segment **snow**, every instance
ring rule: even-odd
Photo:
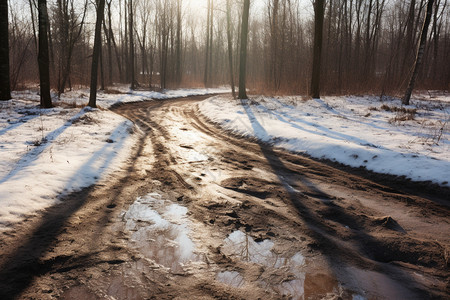
[[[383,98],[368,96],[325,97],[321,99],[304,100],[300,97],[286,97],[272,98],[259,96],[249,100],[235,100],[221,96],[211,98],[199,104],[199,110],[212,121],[219,124],[224,128],[240,135],[257,138],[262,141],[294,152],[305,153],[313,157],[329,159],[354,167],[364,167],[375,172],[403,176],[416,181],[430,181],[449,187],[450,172],[449,137],[450,137],[449,118],[450,99],[448,95],[430,99],[412,99],[412,105],[403,108],[417,111],[413,120],[403,120],[406,113],[391,111],[402,107],[399,99]]]
[[[97,106],[105,109],[110,107],[115,104],[146,101],[154,99],[155,100],[164,100],[192,96],[198,96],[203,95],[225,93],[229,92],[229,88],[211,88],[207,89],[203,88],[197,89],[187,89],[165,90],[160,92],[154,91],[131,90],[127,87],[123,86],[117,86],[105,91],[98,91],[97,96]],[[87,105],[89,101],[89,92],[88,88],[83,90],[76,90],[68,92],[62,95],[62,100],[68,103],[79,106]],[[34,94],[30,94],[32,98],[34,98]]]
[[[89,90],[78,90],[62,94],[58,101],[54,94],[53,100],[56,107],[49,109],[38,108],[39,97],[36,91],[13,92],[13,101],[0,101],[0,232],[10,230],[14,225],[43,210],[61,202],[61,197],[101,181],[106,181],[113,172],[121,169],[129,157],[132,146],[137,143],[137,136],[133,134],[134,126],[130,121],[106,109],[117,103],[121,103],[170,98],[226,92],[226,89],[183,89],[163,92],[132,91],[120,86],[110,93],[98,92],[98,109],[83,108],[88,102]]]
[[[0,117],[0,208],[0,230],[3,230],[33,213],[59,203],[60,197],[105,178],[113,170],[119,169],[127,158],[129,150],[137,139],[131,134],[133,125],[130,121],[109,111],[101,111],[97,109],[82,108],[66,109],[59,107],[48,109],[38,109],[36,104],[19,100],[12,100],[1,104]]]

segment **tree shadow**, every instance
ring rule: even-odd
[[[6,127],[0,130],[0,136],[1,136],[10,131],[15,129],[32,120],[40,116],[36,113],[36,114],[29,115],[22,117],[18,119],[14,122],[9,122],[9,126]]]
[[[286,166],[272,147],[261,141],[256,141],[269,165],[288,195],[290,201],[296,209],[299,217],[303,219],[307,227],[307,233],[315,241],[309,246],[323,254],[336,274],[342,274],[342,265],[351,260],[353,264],[374,268],[392,281],[405,284],[409,287],[413,287],[414,291],[409,291],[422,296],[429,297],[428,293],[422,290],[416,290],[415,287],[420,285],[418,281],[412,277],[405,271],[390,264],[391,261],[402,260],[402,252],[397,249],[386,249],[384,242],[367,232],[363,225],[359,215],[348,211],[331,201],[326,201],[333,198],[299,172]],[[351,239],[351,244],[356,246],[356,250],[349,247],[347,242],[340,239],[332,225],[326,224],[328,220],[346,227],[351,231],[347,241]],[[251,122],[253,129],[266,135],[267,133],[263,126],[258,122],[250,106],[246,102],[241,102]],[[308,207],[309,197],[325,201],[322,211],[312,210]],[[292,186],[298,186],[298,181],[303,191],[298,191]]]
[[[36,278],[51,272],[64,272],[74,269],[103,263],[114,264],[121,264],[122,260],[103,260],[95,257],[98,253],[94,251],[88,254],[76,257],[59,256],[49,261],[44,261],[43,258],[52,248],[60,235],[64,234],[68,219],[79,211],[88,202],[93,205],[92,193],[98,188],[95,184],[77,191],[73,192],[63,197],[59,203],[45,210],[39,217],[40,221],[35,230],[22,241],[9,250],[0,266],[0,299],[17,299],[31,284]],[[96,240],[102,233],[114,214],[115,203],[121,196],[130,179],[130,174],[134,172],[138,157],[142,154],[148,133],[141,135],[135,151],[131,158],[131,162],[124,174],[113,187],[107,187],[109,204],[104,210],[92,212],[93,216],[98,222],[95,230],[86,239],[85,243]],[[86,169],[91,168],[91,164],[101,158],[107,157],[97,169],[106,168],[114,156],[116,151],[123,145],[123,139],[115,142],[113,147],[109,143],[96,152],[92,156],[70,180],[76,180],[80,173],[86,172]],[[114,131],[111,136],[114,137],[116,133]],[[70,265],[64,264],[70,260]]]
[[[9,173],[4,176],[0,178],[0,184],[4,183],[38,159],[40,154],[44,152],[47,148],[51,146],[51,142],[55,140],[59,136],[68,128],[71,126],[74,121],[78,119],[82,116],[87,112],[84,108],[81,111],[71,118],[62,126],[47,134],[43,139],[41,144],[30,151],[29,151],[23,156],[19,160],[14,167]]]

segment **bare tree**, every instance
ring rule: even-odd
[[[40,104],[42,108],[48,108],[52,107],[52,102],[50,92],[50,83],[49,60],[48,31],[48,23],[47,4],[47,0],[38,0],[39,36],[39,48],[38,59],[40,82]]]
[[[74,0],[57,0],[57,11],[56,15],[58,20],[58,29],[56,33],[60,47],[60,57],[58,83],[58,93],[59,97],[64,92],[66,85],[71,73],[71,68],[73,55],[76,43],[78,42],[82,32],[87,11],[88,2],[86,0],[83,6],[83,10],[77,15],[74,5]]]
[[[101,31],[102,23],[104,18],[105,0],[98,0],[96,22],[95,29],[94,46],[92,58],[91,77],[90,92],[90,96],[88,106],[95,108],[96,104],[98,74],[98,70],[99,58],[101,49]]]
[[[246,73],[247,53],[248,31],[249,14],[250,0],[244,0],[244,4],[242,17],[241,38],[240,61],[239,84],[239,99],[247,99],[246,88]]]
[[[9,61],[9,57],[8,24],[8,5],[7,0],[0,0],[0,100],[7,100],[11,99],[10,86]]]
[[[320,75],[321,67],[322,45],[323,30],[324,10],[324,0],[314,0],[314,35],[313,58],[312,76],[311,83],[311,96],[314,98],[320,98]]]
[[[230,0],[227,0],[226,4],[227,22],[227,35],[228,55],[229,65],[230,79],[230,83],[232,90],[232,95],[234,99],[236,96],[234,79],[233,64],[233,50],[232,46],[231,17],[231,5]]]
[[[426,16],[423,25],[421,33],[420,40],[417,50],[416,59],[414,65],[414,69],[404,96],[402,100],[402,104],[409,105],[410,100],[411,96],[419,70],[419,68],[422,62],[427,36],[429,24],[431,19],[434,0],[428,0],[427,7]]]
[[[131,80],[131,85],[130,87],[132,90],[136,88],[135,69],[135,60],[134,39],[134,13],[133,0],[129,0],[129,33],[130,55],[130,63],[129,61]]]
[[[176,78],[175,80],[178,87],[181,84],[182,78],[182,14],[181,10],[182,6],[181,0],[177,0],[177,20],[176,41],[176,45],[175,74]]]
[[[210,18],[210,14],[211,0],[207,0],[207,14],[206,33],[206,39],[205,58],[205,64],[204,79],[204,83],[205,87],[208,87],[209,69],[209,61],[210,41],[210,22],[211,22]]]

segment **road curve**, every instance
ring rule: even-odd
[[[179,99],[122,104],[111,109],[135,122],[140,141],[133,150],[126,168],[117,174],[107,183],[90,187],[67,197],[64,205],[52,208],[43,215],[32,220],[3,240],[12,246],[0,253],[0,295],[2,299],[29,298],[99,299],[103,298],[128,299],[154,298],[159,299],[324,299],[363,297],[370,299],[407,299],[446,298],[449,294],[450,212],[447,189],[356,169],[287,152],[257,141],[245,139],[224,131],[198,112],[197,103],[208,96],[198,96]],[[130,228],[129,212],[142,202],[153,207],[152,214],[167,218],[169,227],[155,235],[148,229],[157,224],[136,218]],[[173,220],[166,207],[183,212],[179,220]],[[182,248],[192,244],[192,252]]]

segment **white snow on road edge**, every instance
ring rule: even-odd
[[[20,100],[14,100],[2,104],[0,115],[0,148],[1,152],[0,161],[0,231],[6,230],[33,213],[59,203],[60,197],[105,179],[115,170],[119,170],[130,154],[129,150],[137,140],[136,135],[130,135],[133,129],[133,123],[109,111],[101,111],[97,109],[65,109],[58,107],[50,109],[41,110],[35,106],[31,107]]]
[[[128,86],[120,85],[109,88],[109,90],[97,92],[97,106],[100,108],[106,109],[116,104],[156,100],[163,100],[193,96],[197,96],[214,94],[229,93],[230,89],[225,87],[217,88],[181,89],[160,91],[130,90]],[[61,95],[61,99],[58,100],[56,93],[52,96],[54,103],[59,101],[76,106],[86,106],[89,101],[89,89],[76,89],[78,90],[68,91]],[[38,97],[37,91],[28,90],[17,93],[13,93],[13,98],[19,98],[24,100],[37,101]]]
[[[106,179],[115,171],[120,170],[129,157],[131,148],[137,141],[137,135],[133,134],[134,126],[130,121],[110,111],[98,109],[82,108],[88,101],[88,90],[77,90],[63,94],[59,100],[53,97],[55,107],[51,109],[38,109],[39,97],[36,91],[13,92],[13,100],[0,102],[0,232],[11,229],[14,225],[37,212],[59,203],[61,197]],[[118,103],[135,102],[156,99],[164,99],[227,92],[226,88],[220,89],[197,89],[165,91],[164,93],[128,90],[124,93],[98,93],[98,106],[104,109]],[[122,92],[119,87],[118,92]]]
[[[386,111],[386,107],[401,107],[400,100],[386,99],[380,102],[379,97],[326,97],[322,99],[303,100],[299,97],[283,97],[279,98],[255,97],[251,100],[234,100],[228,97],[217,96],[199,103],[200,112],[212,121],[219,124],[225,129],[244,136],[257,138],[260,140],[291,151],[305,153],[313,157],[330,159],[354,167],[364,167],[375,172],[403,176],[416,181],[430,181],[449,187],[450,171],[450,134],[449,121],[450,105],[448,101],[435,101],[413,100],[413,105],[404,108],[417,110],[414,120],[400,121],[402,114],[398,112]]]

